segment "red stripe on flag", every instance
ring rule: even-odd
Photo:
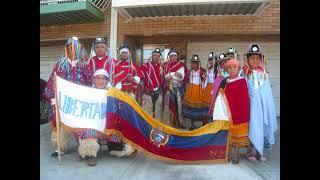
[[[145,150],[159,156],[165,157],[178,160],[194,161],[195,160],[209,160],[226,159],[226,145],[222,146],[208,146],[193,148],[175,148],[166,146],[162,146],[158,147],[157,145],[153,144],[149,138],[145,138],[145,136],[137,129],[127,121],[113,113],[107,113],[107,129],[115,129],[121,132],[123,136],[141,147]]]

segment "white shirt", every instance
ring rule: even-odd
[[[263,84],[264,80],[264,73],[260,71],[256,70],[252,70],[251,81],[252,82],[253,82],[255,88],[257,89]]]
[[[206,88],[208,83],[212,83],[213,85],[214,81],[214,69],[212,68],[210,69],[208,69],[207,74],[207,76],[205,80],[202,85],[202,88],[205,89]]]
[[[208,83],[214,83],[214,70],[212,67],[210,70],[209,68],[207,75]]]
[[[190,72],[189,79],[189,83],[195,84],[196,85],[200,85],[201,81],[200,76],[200,70],[196,71],[192,70]]]

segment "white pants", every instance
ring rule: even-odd
[[[149,95],[143,94],[142,99],[142,106],[143,110],[147,112],[152,118],[153,115],[153,110],[152,112],[153,108],[152,97]],[[160,121],[161,119],[161,114],[162,98],[162,94],[160,94],[159,97],[156,102],[155,107],[155,116],[154,118]]]

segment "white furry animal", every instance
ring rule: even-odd
[[[131,145],[125,144],[124,143],[124,147],[122,151],[116,151],[114,150],[110,151],[110,154],[117,157],[129,156],[135,152],[135,149],[130,146]]]
[[[85,139],[79,139],[79,143],[78,152],[81,157],[84,158],[87,156],[89,157],[91,156],[96,158],[99,150],[100,149],[100,145],[98,143],[96,139],[92,138],[89,138]]]

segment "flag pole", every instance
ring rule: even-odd
[[[58,109],[58,105],[57,90],[57,82],[56,78],[57,78],[56,72],[54,73],[54,77],[55,93],[55,114],[56,114],[55,118],[56,122],[57,134],[57,140],[58,152],[58,156],[59,164],[61,164],[61,155],[60,138],[60,122],[59,117],[60,117]]]

